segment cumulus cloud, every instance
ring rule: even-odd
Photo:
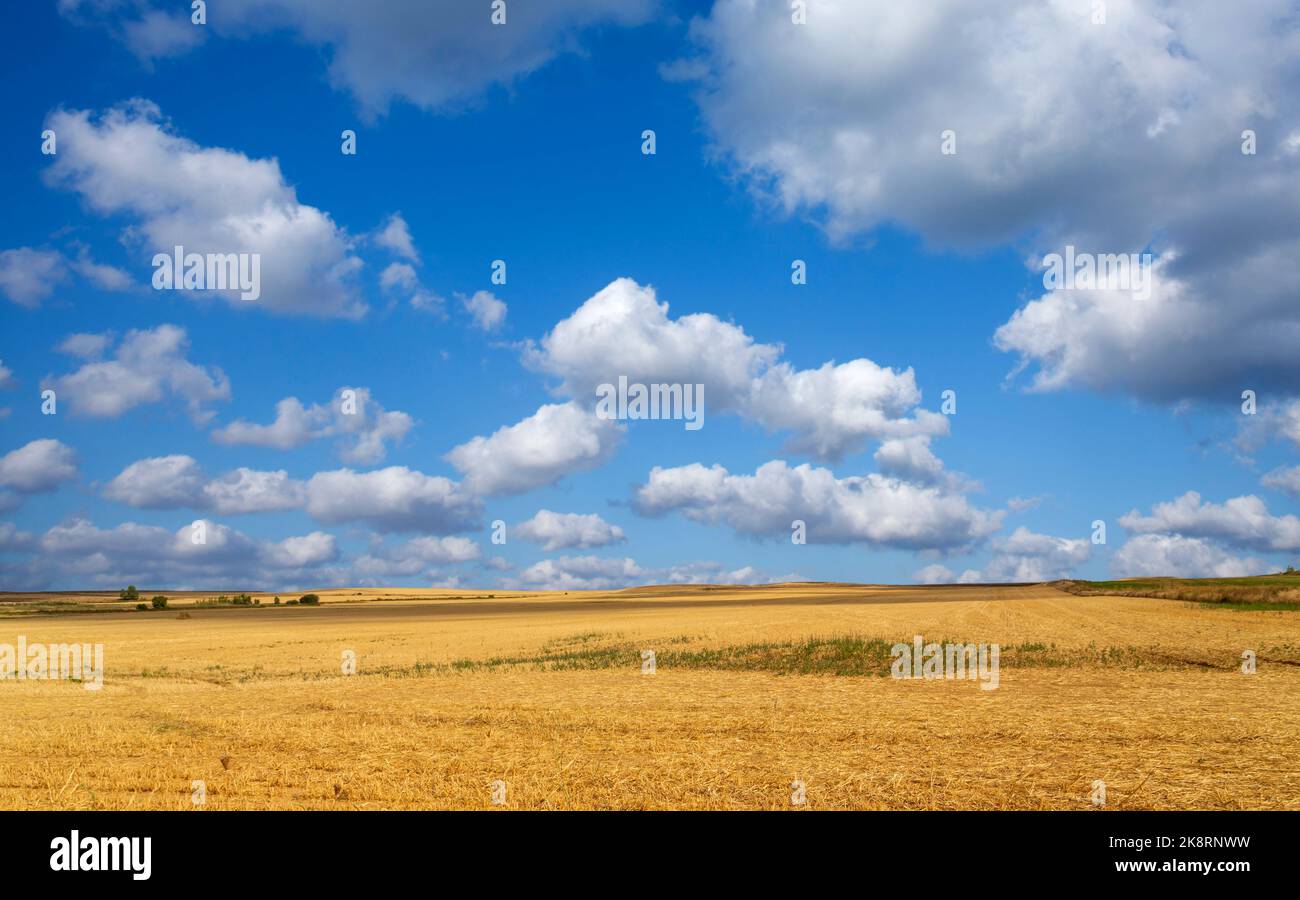
[[[1266,474],[1261,480],[1261,484],[1266,487],[1300,497],[1300,466],[1286,468],[1278,468]]]
[[[829,470],[804,464],[793,468],[780,459],[761,465],[753,475],[734,475],[718,464],[708,468],[698,463],[674,468],[653,468],[647,482],[636,490],[635,505],[640,513],[655,516],[677,511],[693,521],[726,524],[739,533],[755,537],[789,538],[794,519],[806,522],[808,543],[861,544],[912,550],[951,550],[980,541],[998,529],[1002,514],[974,508],[963,495],[934,485],[920,485],[877,474],[838,478]]]
[[[944,474],[942,461],[934,454],[929,445],[929,438],[923,435],[902,439],[890,439],[883,442],[874,455],[879,470],[883,475],[921,483],[936,483]]]
[[[204,543],[194,544],[191,523],[174,530],[128,522],[103,530],[87,519],[76,518],[49,529],[39,540],[41,555],[29,561],[21,576],[29,583],[63,583],[72,580],[79,584],[114,585],[129,583],[169,588],[228,588],[232,585],[268,586],[301,583],[320,567],[339,558],[333,536],[318,532],[277,541],[259,541],[219,523],[204,521]]]
[[[1087,538],[1071,539],[1032,532],[1019,526],[1010,536],[992,539],[993,555],[982,572],[967,570],[959,579],[966,583],[1047,582],[1069,577],[1075,568],[1088,560],[1091,554],[1091,543]],[[951,573],[947,572],[946,580],[951,580]]]
[[[275,312],[357,317],[366,311],[352,278],[363,263],[352,252],[352,239],[324,211],[300,202],[275,159],[253,159],[236,151],[199,145],[173,133],[156,105],[140,99],[94,116],[90,111],[58,110],[45,123],[60,136],[59,152],[46,175],[50,184],[77,192],[92,210],[104,216],[123,216],[134,222],[129,234],[138,240],[148,261],[157,253],[172,254],[174,246],[183,246],[185,253],[259,254],[261,290],[258,300],[242,300],[238,291],[186,292],[201,297],[213,292],[235,305],[264,307]]]
[[[37,439],[0,457],[0,485],[23,494],[43,493],[55,490],[62,484],[77,477],[76,456],[71,448],[56,439]]]
[[[1135,509],[1119,519],[1125,529],[1138,534],[1162,534],[1221,541],[1258,552],[1294,551],[1300,549],[1300,519],[1293,515],[1273,516],[1262,499],[1251,494],[1230,499],[1223,503],[1203,502],[1199,492],[1189,491],[1175,500],[1154,504],[1151,516],[1143,516]]]
[[[224,38],[245,38],[273,30],[286,30],[298,40],[323,52],[331,84],[350,92],[366,115],[385,113],[392,101],[400,99],[430,110],[457,108],[474,101],[493,84],[508,86],[562,54],[580,49],[579,35],[590,27],[604,25],[630,26],[645,22],[656,5],[655,0],[548,0],[544,3],[509,3],[506,27],[492,26],[488,6],[449,0],[391,0],[362,7],[350,0],[223,0],[206,27]],[[128,26],[126,36],[137,55],[172,55],[187,48],[182,38],[157,22],[145,36],[139,33],[143,25]],[[122,17],[116,9],[111,17],[101,0],[61,0],[61,12],[76,20],[114,23]],[[151,13],[139,13],[139,2],[127,22],[141,21]]]
[[[630,558],[604,558],[592,556],[563,556],[556,558],[543,560],[524,569],[516,576],[501,579],[503,586],[512,589],[557,590],[612,590],[648,584],[726,584],[739,585],[760,584],[797,580],[797,575],[775,578],[752,566],[728,570],[723,564],[712,561],[701,561],[661,568],[645,567]]]
[[[128,466],[107,485],[103,492],[105,497],[138,508],[161,509],[187,508],[212,511],[224,515],[276,511],[300,508],[306,503],[306,484],[289,478],[286,471],[260,471],[241,467],[210,480],[192,457],[181,454],[140,460]]]
[[[480,290],[468,297],[461,296],[460,299],[464,308],[472,317],[476,327],[483,331],[488,332],[498,329],[505,320],[507,313],[507,305],[489,292]]]
[[[294,396],[277,402],[275,419],[270,424],[258,425],[241,419],[213,431],[212,436],[216,442],[227,445],[248,445],[292,449],[321,438],[339,437],[339,456],[347,463],[371,465],[380,462],[386,455],[388,442],[400,442],[414,425],[412,417],[402,411],[387,411],[371,397],[370,389],[340,387],[329,404],[306,407]]]
[[[1242,577],[1269,572],[1269,564],[1257,559],[1236,557],[1202,538],[1162,534],[1143,534],[1128,540],[1116,553],[1111,564],[1112,572],[1118,577]]]
[[[1156,242],[1164,252],[1160,287],[1146,300],[1100,292],[1055,292],[1032,300],[998,333],[997,344],[1037,371],[1033,384],[1045,389],[1072,385],[1129,392],[1143,398],[1220,397],[1244,384],[1295,386],[1300,375],[1300,358],[1291,351],[1300,335],[1300,308],[1292,301],[1300,270],[1300,161],[1287,139],[1300,115],[1293,62],[1300,29],[1288,0],[1266,0],[1238,13],[1210,0],[1171,5],[1155,0],[1108,4],[1106,24],[1093,25],[1091,5],[1018,0],[992,5],[943,0],[920,7],[879,0],[828,0],[810,5],[806,26],[792,27],[788,8],[748,0],[719,0],[690,29],[697,51],[669,74],[697,79],[699,105],[718,152],[761,198],[787,213],[817,216],[837,240],[892,223],[941,246],[981,247],[1026,240],[1042,252],[1071,243],[1089,252],[1134,253]],[[1257,154],[1241,153],[1243,130],[1257,133]],[[956,154],[940,153],[945,131],[955,134]]]
[[[230,399],[229,381],[219,368],[198,366],[184,358],[189,345],[185,330],[175,325],[161,325],[151,330],[132,330],[124,337],[110,360],[88,362],[73,373],[45,380],[42,387],[54,387],[61,403],[68,403],[73,413],[98,418],[114,418],[138,406],[159,402],[170,397],[183,402],[191,419],[198,424],[206,422],[214,413],[207,408],[213,402]]]
[[[621,543],[626,540],[623,530],[618,526],[610,524],[596,514],[557,513],[543,508],[530,519],[516,526],[514,533],[525,540],[540,544],[544,550],[550,552],[563,549],[587,549]]]
[[[592,556],[564,557],[543,560],[524,569],[514,579],[503,579],[503,584],[518,589],[573,590],[604,590],[620,588],[647,581],[650,574],[631,558],[601,558]]]
[[[375,584],[384,578],[422,576],[432,579],[442,576],[432,565],[461,563],[479,559],[481,552],[479,545],[471,539],[458,536],[426,536],[412,539],[378,553],[366,554],[352,561],[351,569],[362,583]]]
[[[566,475],[598,467],[612,456],[624,431],[622,426],[611,420],[602,419],[575,403],[543,405],[531,416],[513,425],[502,427],[488,437],[478,436],[452,449],[445,458],[463,474],[466,488],[474,493],[486,495],[517,494],[554,483]]]
[[[368,472],[358,472],[348,469],[317,473],[307,483],[307,512],[322,523],[363,522],[381,532],[419,531],[436,534],[447,534],[476,528],[483,513],[481,501],[465,492],[460,485],[444,477],[427,475],[404,467],[396,466]]]
[[[920,569],[913,574],[913,580],[920,584],[949,584],[954,583],[955,577],[952,570],[941,564],[931,564]]]
[[[625,278],[610,283],[525,351],[524,360],[533,369],[558,379],[558,390],[582,403],[594,403],[596,388],[626,375],[629,383],[704,384],[704,402],[710,411],[737,413],[771,431],[789,432],[788,449],[832,461],[860,448],[867,440],[947,434],[948,419],[936,412],[916,409],[922,398],[912,370],[896,371],[862,358],[800,371],[781,359],[780,345],[758,343],[740,327],[704,312],[670,319],[667,304],[658,302],[654,289]]]

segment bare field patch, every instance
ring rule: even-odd
[[[791,781],[805,782],[808,808],[924,809],[1089,808],[1092,781],[1107,782],[1110,808],[1300,808],[1300,633],[1293,613],[1233,611],[1147,598],[1072,596],[1045,586],[910,588],[793,585],[768,588],[678,589],[468,599],[460,594],[387,601],[350,592],[322,592],[322,608],[218,610],[29,618],[6,621],[0,640],[104,642],[106,667],[102,691],[56,682],[0,682],[6,736],[0,754],[0,808],[189,809],[194,780],[205,784],[207,809],[316,808],[491,808],[491,782],[505,782],[507,808],[790,808]],[[974,681],[895,681],[880,669],[889,642],[914,636],[1002,644],[1005,659],[999,689],[982,692]],[[1236,667],[1245,648],[1258,652],[1259,672],[1245,676]],[[640,674],[640,649],[656,651],[656,674]],[[357,675],[341,674],[343,652],[355,653]]]

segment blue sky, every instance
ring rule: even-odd
[[[352,584],[583,588],[678,580],[1031,580],[1078,576],[1250,574],[1300,559],[1297,246],[1300,241],[1300,126],[1294,65],[1269,52],[1296,42],[1294,8],[1269,3],[1225,29],[1208,3],[1172,19],[1154,3],[1118,7],[1100,24],[1069,5],[1015,16],[951,9],[945,21],[863,4],[809,3],[807,25],[794,25],[788,3],[510,3],[506,25],[491,26],[489,3],[377,3],[370,17],[340,4],[209,2],[207,24],[191,24],[186,4],[68,0],[22,5],[4,36],[0,171],[9,214],[0,221],[0,570],[8,588],[146,586],[274,589]],[[252,304],[212,292],[151,290],[151,257],[176,241],[197,252],[260,252],[267,286]],[[673,421],[594,422],[590,385],[624,376],[705,385],[706,427],[694,432]],[[1068,244],[1098,253],[1154,252],[1157,283],[1148,299],[1122,291],[1047,292],[1038,260]],[[337,418],[339,390],[365,390],[363,422]],[[967,73],[955,81],[924,61],[931,47],[946,47]],[[301,402],[303,421],[267,430],[287,397]],[[1016,39],[1020,54],[998,55],[986,34]],[[1108,55],[1130,61],[1124,74],[1091,68]],[[42,388],[56,389],[58,413],[42,415]],[[942,391],[956,391],[957,414],[939,416]],[[209,542],[187,541],[196,519],[209,523]],[[357,154],[340,153],[342,130],[356,130]],[[807,262],[807,284],[791,284],[793,259]],[[952,127],[958,152],[941,154],[940,132]],[[41,153],[43,129],[57,132],[57,154]],[[1258,133],[1257,153],[1241,153],[1243,129]],[[807,544],[790,541],[792,520],[807,523]],[[642,130],[655,130],[656,154],[642,154]],[[1255,415],[1243,415],[1241,391],[1256,391]],[[492,521],[506,522],[505,544],[490,542]],[[507,262],[506,284],[490,281],[496,259]],[[1107,522],[1106,543],[1092,541],[1094,520]]]

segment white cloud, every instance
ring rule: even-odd
[[[374,239],[377,244],[387,249],[399,257],[418,263],[419,255],[415,248],[408,224],[400,213],[392,214],[384,225],[375,235]]]
[[[102,356],[112,342],[112,333],[73,333],[57,346],[60,352],[85,359],[96,359]]]
[[[207,33],[206,28],[194,25],[187,14],[169,14],[160,10],[148,10],[137,20],[123,22],[122,29],[125,42],[130,49],[142,62],[151,63],[155,60],[183,55],[202,43]]]
[[[283,28],[303,43],[319,48],[328,65],[329,83],[350,92],[367,116],[385,112],[393,100],[401,99],[427,109],[459,108],[475,100],[492,85],[509,86],[562,53],[580,50],[579,35],[588,28],[605,24],[627,26],[643,23],[657,4],[652,0],[549,0],[543,3],[508,3],[507,25],[492,26],[488,5],[451,0],[386,0],[380,4],[359,5],[351,0],[224,0],[213,7],[207,28],[223,37],[243,39]],[[141,26],[127,26],[127,37],[138,56],[172,55],[186,48],[182,37],[155,23],[146,34],[140,34]],[[103,3],[63,1],[60,10],[74,20],[88,18],[98,5],[103,20],[115,22],[123,16],[117,9],[109,20]]]
[[[0,457],[0,485],[25,494],[41,493],[55,490],[63,483],[77,478],[76,457],[71,448],[56,439],[37,439]]]
[[[78,518],[49,529],[39,540],[41,555],[29,561],[22,577],[31,584],[68,583],[121,586],[129,582],[153,589],[213,588],[228,589],[233,585],[267,588],[315,577],[318,568],[338,558],[338,551],[333,536],[320,532],[287,538],[279,542],[259,541],[219,523],[204,521],[205,543],[195,544],[190,522],[175,530],[127,522],[110,529],[100,529],[89,520]]]
[[[59,110],[49,116],[47,126],[59,134],[59,151],[46,175],[51,184],[76,191],[93,211],[106,216],[125,216],[136,221],[129,234],[139,238],[145,259],[151,261],[156,253],[172,254],[174,246],[183,246],[186,253],[247,253],[260,255],[261,294],[257,300],[243,300],[236,291],[215,292],[234,305],[261,306],[276,312],[359,317],[366,310],[352,280],[362,263],[351,251],[353,242],[327,213],[298,201],[295,189],[286,182],[276,159],[253,159],[233,150],[200,146],[171,132],[156,106],[141,99],[94,116],[88,111]]]
[[[115,267],[95,262],[83,247],[76,258],[68,258],[58,251],[21,247],[0,252],[0,293],[19,305],[34,308],[54,293],[56,288],[69,280],[70,273],[74,272],[102,289],[114,291],[127,291],[135,285],[126,272]]]
[[[48,380],[42,385],[55,387],[60,403],[68,402],[73,413],[98,418],[113,418],[141,405],[159,402],[169,396],[183,400],[190,418],[201,425],[214,414],[206,408],[210,403],[231,398],[229,382],[219,368],[204,368],[185,359],[188,341],[185,330],[175,325],[161,325],[152,330],[132,330],[124,337],[111,360],[89,362],[73,373]]]
[[[20,530],[13,522],[0,522],[0,552],[6,552],[27,551],[35,545],[35,537],[31,534]]]
[[[129,274],[120,268],[95,262],[90,256],[88,251],[83,247],[76,258],[69,260],[69,265],[75,272],[101,289],[118,292],[128,291],[135,288],[136,284]]]
[[[306,488],[304,482],[292,480],[285,471],[260,471],[241,467],[210,480],[194,459],[183,454],[138,460],[125,468],[104,489],[104,497],[139,508],[162,509],[185,508],[208,510],[224,515],[277,511],[302,508],[306,501]]]
[[[901,439],[890,439],[883,442],[874,455],[879,471],[884,475],[921,483],[935,483],[943,476],[943,464],[929,447],[929,438],[924,435]]]
[[[913,574],[913,580],[920,584],[949,584],[954,583],[955,577],[953,571],[941,564],[931,564],[920,569]]]
[[[1286,468],[1278,468],[1266,474],[1261,480],[1261,484],[1266,487],[1300,497],[1300,466]]]
[[[1087,561],[1091,554],[1091,544],[1087,538],[1070,539],[1035,533],[1019,526],[1012,534],[1004,538],[995,538],[992,542],[994,553],[988,564],[982,572],[966,571],[960,579],[966,583],[1048,582],[1068,577],[1076,567]]]
[[[0,390],[10,390],[15,388],[17,383],[13,376],[12,370],[7,367],[3,364],[3,360],[0,360]]]
[[[51,295],[57,286],[68,278],[64,259],[58,252],[38,250],[26,247],[0,251],[0,292],[13,302],[25,307],[34,308]]]
[[[775,578],[750,565],[729,571],[723,564],[711,561],[694,562],[662,568],[646,568],[631,558],[603,558],[592,556],[563,556],[556,558],[543,560],[524,569],[516,576],[501,579],[503,587],[511,589],[560,590],[613,590],[648,584],[718,584],[747,585],[799,580],[797,575]]]
[[[964,496],[936,485],[919,485],[876,474],[839,479],[830,470],[805,464],[793,468],[780,459],[761,465],[753,475],[733,475],[720,465],[707,468],[698,463],[674,468],[654,467],[646,484],[637,489],[636,508],[645,515],[661,515],[677,510],[691,520],[708,523],[723,522],[742,535],[789,539],[794,519],[806,522],[808,543],[850,544],[855,543],[914,550],[959,548],[983,540],[1000,526],[1001,514],[972,507]]]
[[[466,310],[473,318],[476,326],[481,330],[489,332],[498,329],[505,320],[507,313],[507,305],[489,292],[480,290],[469,297],[460,297],[462,304]]]
[[[448,452],[445,458],[463,474],[466,488],[474,493],[486,495],[517,494],[554,483],[566,475],[598,467],[611,457],[624,431],[623,427],[610,420],[603,419],[573,403],[543,405],[533,415],[511,426],[504,426],[488,437],[478,436]]]
[[[197,505],[206,479],[197,462],[191,457],[184,455],[172,455],[139,460],[129,465],[105,487],[103,493],[106,498],[140,508],[170,509]]]
[[[563,549],[587,549],[621,543],[626,540],[623,530],[618,526],[610,524],[596,514],[557,513],[543,508],[530,519],[516,526],[514,533],[525,540],[540,544],[544,550],[550,552]]]
[[[478,526],[482,511],[482,502],[464,491],[460,485],[440,476],[431,476],[398,466],[361,473],[345,469],[315,474],[307,483],[307,512],[322,523],[366,522],[380,532],[413,531],[442,534],[473,529]]]
[[[1268,398],[1260,402],[1255,415],[1241,417],[1236,443],[1243,451],[1250,452],[1274,439],[1287,440],[1300,449],[1300,399],[1284,400],[1280,402],[1269,402],[1274,398]]]
[[[788,449],[832,461],[858,449],[868,440],[947,434],[947,417],[916,408],[922,398],[911,369],[896,371],[860,358],[839,365],[829,362],[816,369],[798,370],[782,360],[780,345],[756,343],[743,329],[705,312],[669,319],[667,303],[658,303],[654,290],[624,277],[609,284],[525,351],[525,364],[559,380],[559,390],[581,403],[593,403],[597,386],[615,383],[622,374],[632,383],[704,384],[704,402],[711,411],[734,412],[771,430],[791,432]]]
[[[1140,534],[1173,534],[1185,537],[1214,539],[1259,552],[1300,551],[1300,519],[1293,515],[1273,516],[1262,499],[1251,494],[1230,499],[1222,504],[1203,502],[1199,493],[1190,491],[1175,499],[1153,505],[1151,516],[1141,516],[1136,509],[1120,518],[1121,525],[1127,530]]]
[[[1116,553],[1110,566],[1117,577],[1244,577],[1269,571],[1268,564],[1256,559],[1235,557],[1202,538],[1160,534],[1143,534],[1130,539]]]
[[[1300,116],[1292,63],[1300,32],[1288,0],[1266,0],[1232,12],[1213,0],[1169,4],[1156,0],[1109,3],[1105,25],[1092,24],[1090,4],[1017,0],[992,5],[948,0],[919,5],[876,0],[826,0],[810,5],[807,25],[792,27],[788,5],[720,0],[691,26],[696,55],[669,70],[674,77],[697,76],[699,106],[719,152],[762,199],[784,212],[821,218],[834,239],[890,224],[918,234],[935,246],[984,247],[1028,239],[1036,250],[1059,250],[1067,242],[1091,252],[1137,252],[1157,240],[1169,258],[1160,285],[1148,301],[1098,292],[1060,292],[1032,300],[998,333],[998,344],[1037,370],[1034,383],[1044,389],[1071,385],[1129,392],[1144,398],[1221,397],[1246,385],[1292,387],[1300,380],[1300,308],[1292,301],[1300,272],[1300,161],[1287,140]],[[1258,154],[1241,154],[1241,132],[1257,131]],[[942,131],[955,132],[957,153],[940,153]]]
[[[386,290],[400,289],[407,290],[413,290],[418,286],[419,280],[414,268],[406,263],[392,262],[380,274],[380,286]]]
[[[387,411],[371,397],[369,389],[340,387],[328,405],[314,404],[307,408],[294,396],[277,402],[275,419],[270,424],[260,425],[240,419],[212,432],[213,441],[227,445],[248,445],[292,449],[321,438],[339,437],[339,456],[347,463],[370,465],[382,461],[386,455],[388,442],[400,442],[414,425],[414,420],[404,411]]]
[[[631,558],[609,559],[590,556],[572,557],[566,556],[555,559],[546,559],[527,567],[515,579],[503,579],[503,585],[520,589],[567,590],[609,590],[645,582],[651,575]]]
[[[351,569],[363,583],[373,584],[384,578],[423,576],[434,580],[440,574],[430,567],[437,564],[462,563],[478,559],[482,555],[479,545],[471,539],[458,536],[447,536],[441,537],[425,536],[411,539],[395,547],[377,554],[369,554],[359,557],[352,562]]]
[[[412,308],[429,313],[440,319],[446,319],[444,299],[423,286],[415,270],[411,265],[401,262],[395,262],[389,264],[380,274],[380,285],[383,290],[391,294],[404,294],[408,296],[408,301]]]

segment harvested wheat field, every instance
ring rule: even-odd
[[[193,809],[354,809],[793,809],[1089,809],[1098,780],[1106,782],[1106,809],[1300,809],[1300,619],[1295,611],[1240,609],[1149,597],[1070,594],[1048,585],[916,587],[801,584],[758,587],[661,587],[602,593],[489,594],[445,591],[322,591],[320,607],[284,606],[195,606],[204,595],[170,594],[172,608],[138,612],[104,595],[8,596],[9,613],[64,604],[72,614],[10,615],[0,620],[0,642],[104,644],[104,675],[99,691],[66,681],[1,681],[0,809]],[[1000,645],[998,687],[985,690],[979,680],[891,678],[890,645],[928,641]],[[1257,672],[1242,672],[1243,651],[1255,653]],[[355,656],[356,674],[344,674],[348,651]]]

